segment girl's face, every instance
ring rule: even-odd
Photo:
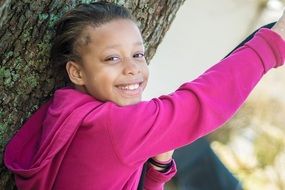
[[[89,37],[89,43],[80,49],[82,63],[78,64],[80,68],[80,72],[82,79],[80,85],[75,85],[81,90],[91,95],[97,99],[103,101],[111,101],[121,106],[129,105],[137,103],[142,100],[142,93],[146,86],[148,79],[148,69],[144,55],[144,49],[143,40],[140,32],[137,26],[133,21],[125,19],[120,19],[109,22],[98,27],[88,27],[85,32]]]

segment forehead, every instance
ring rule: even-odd
[[[96,27],[97,26],[91,26],[87,27],[84,33],[85,33],[85,39],[88,39],[89,42],[88,45],[95,45],[96,47],[105,48],[114,46],[119,45],[127,45],[136,43],[136,44],[140,43],[142,45],[143,41],[140,30],[139,29],[136,24],[132,21],[127,19],[117,19],[119,20],[114,20]]]

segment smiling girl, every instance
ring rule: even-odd
[[[230,118],[242,104],[257,83],[266,72],[272,68],[280,66],[284,63],[285,52],[284,27],[285,18],[282,17],[272,30],[262,28],[251,41],[234,52],[228,57],[212,67],[194,81],[186,83],[170,95],[166,95],[147,101],[140,101],[148,80],[148,69],[144,54],[143,40],[135,21],[126,9],[111,3],[100,2],[89,4],[82,4],[67,13],[58,21],[56,33],[51,52],[51,63],[58,69],[62,70],[71,82],[72,86],[57,90],[52,98],[37,111],[23,126],[6,147],[4,160],[6,165],[15,175],[17,187],[22,190],[34,189],[47,190],[51,189],[62,190],[84,190],[105,189],[118,190],[122,189],[131,190],[137,189],[142,172],[144,163],[148,163],[143,189],[163,189],[163,184],[171,178],[176,172],[175,164],[171,157],[174,149],[184,146],[215,130]]]

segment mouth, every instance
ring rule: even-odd
[[[116,86],[122,96],[126,97],[130,97],[141,96],[143,89],[143,82],[136,82],[138,83],[125,84],[121,84]]]
[[[136,90],[140,87],[140,83],[136,83],[136,84],[123,85],[119,85],[118,88],[122,90]]]

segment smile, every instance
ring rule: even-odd
[[[143,89],[142,84],[144,83],[142,82],[137,82],[139,83],[125,84],[117,85],[117,89],[120,91],[118,91],[121,95],[122,96],[128,98],[141,96]]]
[[[118,86],[118,88],[120,88],[122,90],[137,90],[140,86],[140,84],[138,83],[135,84],[123,85]]]

